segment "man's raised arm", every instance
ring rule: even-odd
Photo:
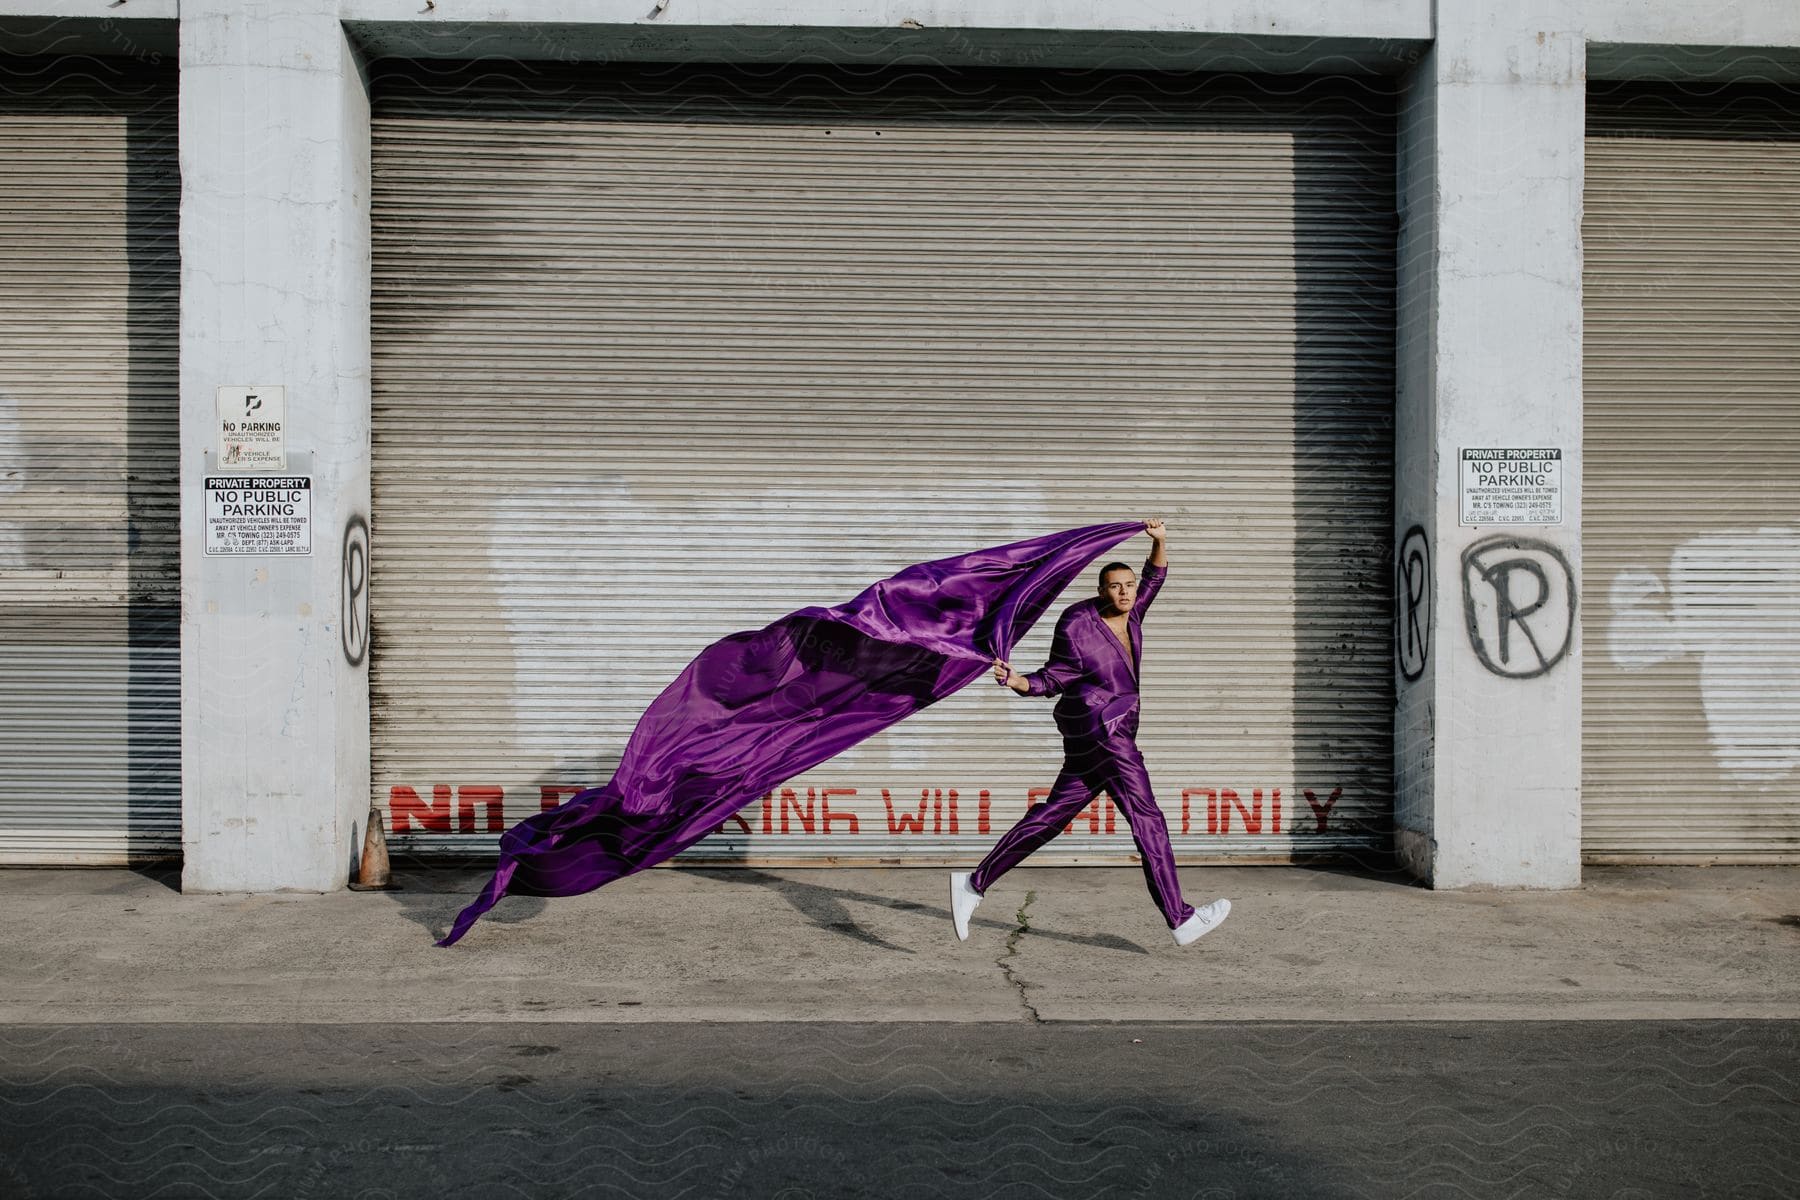
[[[1146,532],[1152,537],[1152,548],[1140,579],[1136,601],[1131,612],[1131,620],[1140,621],[1165,581],[1168,558],[1164,523],[1159,518],[1145,521]]]

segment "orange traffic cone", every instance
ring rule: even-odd
[[[396,890],[399,886],[391,881],[389,858],[386,845],[383,819],[379,810],[372,806],[369,812],[364,843],[356,881],[348,884],[350,890],[363,891]]]

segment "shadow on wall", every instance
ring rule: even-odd
[[[171,69],[168,92],[127,120],[127,325],[129,341],[126,422],[127,567],[129,579],[128,757],[129,833],[133,846],[144,845],[150,858],[180,857],[181,779],[179,471],[179,169],[177,157],[178,112]]]
[[[1323,818],[1329,831],[1362,843],[1349,852],[1356,867],[1378,873],[1392,870],[1393,575],[1390,542],[1393,517],[1396,202],[1394,161],[1397,85],[1391,78],[1344,81],[1341,128],[1302,133],[1294,141],[1295,285],[1293,633],[1292,820],[1301,826]]]

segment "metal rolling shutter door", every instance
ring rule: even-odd
[[[177,450],[178,176],[174,69],[94,59],[0,61],[0,364],[0,864],[110,864],[177,855],[180,847]]]
[[[835,603],[905,564],[1093,521],[1159,513],[1172,523],[1173,574],[1146,625],[1144,749],[1181,855],[1277,857],[1386,848],[1391,810],[1390,582],[1394,201],[1391,97],[1357,83],[1161,78],[643,68],[500,74],[487,66],[457,77],[398,69],[377,79],[374,130],[374,780],[403,849],[491,852],[497,830],[576,786],[604,780],[642,708],[705,643],[810,603]],[[728,861],[965,861],[1012,823],[1061,761],[1048,705],[979,684],[795,781],[792,808],[777,794],[691,853]],[[1132,850],[1125,822],[1098,809],[1033,861],[1120,861]],[[1062,605],[1092,593],[1083,577],[1014,657],[1035,668]],[[1120,551],[1137,567],[1147,540]]]
[[[1584,660],[1584,852],[1590,860],[1794,861],[1800,857],[1800,506],[1793,487],[1800,467],[1800,91],[1775,88],[1612,84],[1591,89],[1586,153]]]

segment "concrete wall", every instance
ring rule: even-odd
[[[1563,27],[1578,31],[1591,42],[1636,45],[1648,48],[1694,46],[1800,48],[1800,7],[1786,0],[1736,0],[1719,4],[1676,0],[1539,0],[1517,6],[1525,13],[1521,25],[1553,19],[1549,14],[1565,14],[1558,19]],[[1466,0],[1458,0],[1456,8],[1470,8]]]
[[[243,0],[183,0],[181,26],[182,299],[181,304],[184,888],[192,890],[330,890],[346,883],[369,794],[367,665],[347,650],[340,564],[346,529],[369,512],[369,114],[366,88],[332,0],[247,3]],[[304,558],[204,556],[203,479],[216,428],[215,390],[222,385],[285,385],[289,471],[313,475],[312,554]]]
[[[1422,679],[1401,682],[1396,748],[1403,797],[1397,812],[1402,857],[1438,885],[1572,886],[1580,880],[1580,681],[1578,644],[1559,655],[1562,638],[1576,636],[1581,418],[1581,174],[1585,105],[1582,37],[1578,31],[1520,22],[1501,5],[1482,11],[1446,5],[1432,50],[1410,81],[1406,142],[1403,318],[1398,496],[1403,580],[1408,566],[1404,532],[1416,523],[1426,530],[1433,588],[1429,663]],[[1561,448],[1565,458],[1564,509],[1559,526],[1501,530],[1460,525],[1460,450],[1464,448]],[[1521,609],[1535,602],[1543,585],[1553,591],[1540,611],[1515,621],[1496,608],[1510,597]],[[1524,541],[1494,546],[1496,532],[1516,533]]]
[[[1080,0],[671,0],[658,11],[653,0],[484,0],[440,4],[430,13],[420,0],[344,0],[341,11],[347,21],[456,25],[627,25],[637,23],[697,27],[835,27],[862,29],[910,27],[980,29],[1148,30],[1290,37],[1397,38],[1429,35],[1432,0],[1154,0],[1123,6]]]
[[[1497,590],[1519,560],[1579,578],[1581,437],[1581,205],[1584,83],[1589,55],[1613,76],[1800,79],[1800,6],[1789,0],[1524,0],[1190,0],[1119,7],[1079,0],[629,0],[182,0],[0,0],[0,50],[129,54],[155,47],[178,17],[182,72],[182,366],[185,886],[200,890],[331,889],[342,884],[358,847],[368,779],[367,665],[349,647],[342,570],[344,538],[369,511],[368,102],[357,46],[366,54],[603,59],[729,58],[1401,74],[1396,548],[1401,568],[1399,693],[1395,737],[1401,857],[1437,886],[1570,886],[1579,880],[1580,646],[1529,674],[1495,661],[1499,625],[1522,654],[1522,622],[1494,621]],[[284,383],[289,390],[289,446],[315,477],[313,555],[303,560],[206,559],[199,503],[218,385]],[[1527,539],[1465,565],[1464,554],[1493,531],[1462,528],[1456,504],[1461,447],[1560,447],[1568,474],[1560,526],[1506,531]]]

